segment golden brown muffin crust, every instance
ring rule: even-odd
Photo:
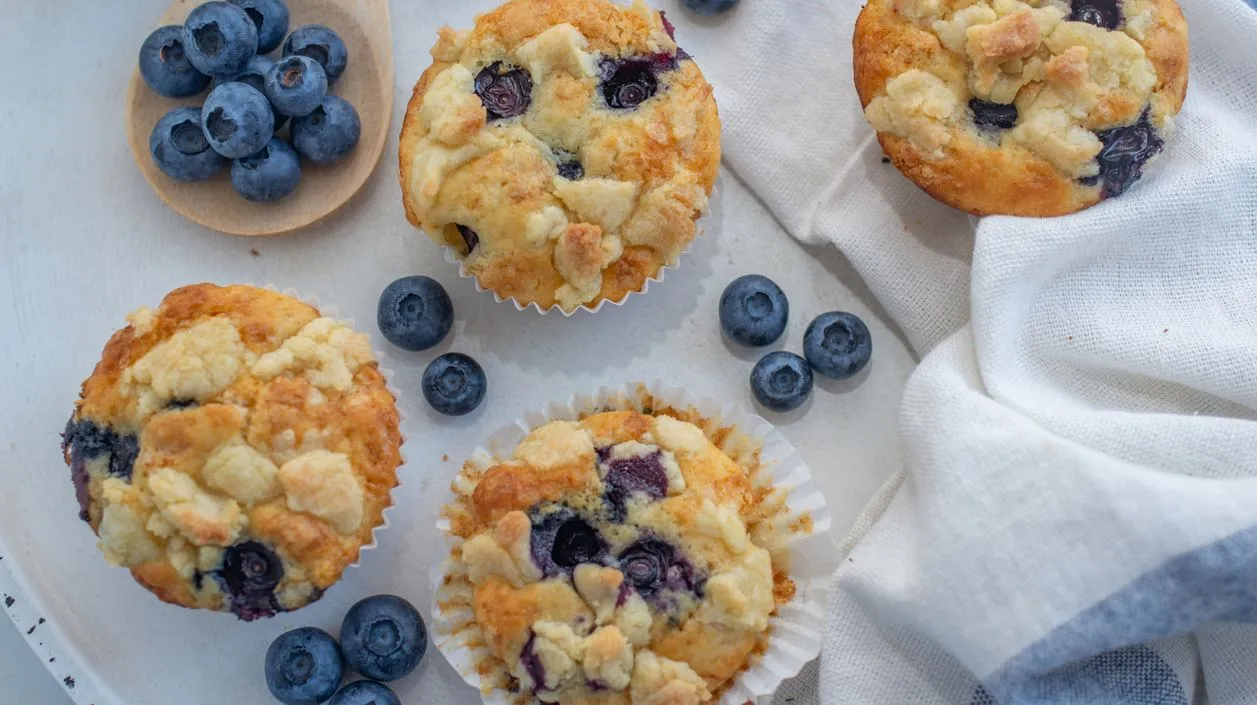
[[[1058,0],[869,0],[858,18],[853,41],[855,86],[885,153],[900,171],[934,198],[975,215],[997,214],[1051,216],[1076,212],[1124,190],[1134,179],[1099,177],[1094,157],[1102,148],[1103,130],[1138,124],[1145,113],[1156,140],[1168,135],[1186,94],[1188,51],[1186,23],[1175,0],[1120,0],[1122,23],[1112,31],[1069,19],[1069,2]],[[971,98],[1018,107],[1017,125],[1002,130],[977,125],[968,103]]]
[[[66,455],[81,490],[84,512],[110,562],[130,567],[135,578],[165,601],[189,607],[235,612],[246,619],[301,607],[338,580],[383,519],[400,461],[399,419],[394,400],[372,356],[368,339],[291,297],[254,287],[201,284],[172,291],[156,310],[141,309],[129,317],[131,324],[113,335],[92,375],[86,380],[66,435]],[[233,594],[228,557],[254,544],[271,572],[266,593]]]
[[[697,233],[695,220],[705,211],[720,163],[720,126],[712,90],[695,63],[677,48],[659,13],[639,3],[628,9],[604,0],[513,0],[477,18],[474,28],[462,34],[444,27],[432,52],[435,61],[419,78],[409,103],[400,139],[399,172],[408,219],[438,242],[457,251],[480,284],[506,298],[545,309],[557,305],[567,311],[604,300],[616,301],[637,290],[664,265],[673,263]],[[473,89],[473,77],[494,63],[530,70],[531,106],[519,117],[491,120]],[[601,89],[606,60],[650,60],[659,86],[654,96],[632,109],[611,109]],[[570,156],[579,161],[584,178],[560,178],[556,165]],[[475,231],[478,242],[471,250],[455,225]]]

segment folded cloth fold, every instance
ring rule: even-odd
[[[1247,704],[1257,688],[1257,414],[1257,95],[1257,15],[1241,0],[1181,0],[1192,34],[1192,66],[1188,99],[1165,153],[1127,194],[1078,214],[1056,219],[972,218],[934,202],[884,162],[852,88],[850,34],[861,4],[855,0],[756,0],[743,3],[727,20],[722,43],[703,64],[716,88],[725,124],[727,161],[797,239],[833,243],[845,253],[924,360],[909,382],[900,414],[906,467],[870,506],[850,540],[852,548],[835,582],[819,678],[819,702],[986,705],[1034,703]],[[777,695],[798,705],[818,697],[806,677]]]

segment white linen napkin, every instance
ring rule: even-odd
[[[725,124],[727,161],[799,240],[833,243],[845,253],[924,359],[910,380],[900,415],[907,466],[871,505],[844,549],[850,551],[836,579],[819,676],[820,703],[1004,705],[1035,703],[1250,703],[1257,692],[1257,389],[1257,15],[1240,0],[1181,0],[1191,29],[1192,69],[1188,100],[1166,152],[1126,195],[1076,215],[1055,219],[971,218],[932,201],[883,161],[852,87],[850,34],[861,5],[857,0],[745,0],[721,25],[724,46],[699,59],[715,85]],[[810,673],[778,694],[778,702],[816,702]]]

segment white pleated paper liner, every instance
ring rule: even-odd
[[[491,294],[497,303],[510,302],[518,312],[531,309],[543,316],[555,311],[565,317],[570,317],[581,311],[596,313],[606,305],[623,306],[631,296],[647,294],[651,284],[664,282],[668,271],[679,268],[681,260],[689,254],[694,242],[705,234],[704,221],[709,213],[711,202],[718,198],[720,183],[718,176],[708,200],[708,205],[695,219],[695,234],[684,250],[670,263],[663,264],[657,272],[645,280],[640,289],[626,293],[619,300],[601,299],[590,304],[585,304],[570,311],[565,311],[557,303],[545,309],[535,302],[524,304],[513,297],[505,297],[497,292],[482,286],[474,274],[468,271],[466,261],[452,248],[442,244],[445,262],[458,268],[460,278],[471,280],[476,291]]]
[[[824,630],[826,598],[831,578],[841,561],[830,534],[832,519],[829,508],[804,461],[792,444],[766,420],[730,403],[693,396],[686,390],[657,382],[627,384],[619,388],[603,387],[591,395],[579,395],[526,414],[490,435],[487,443],[475,451],[465,467],[481,472],[508,454],[532,429],[555,420],[576,420],[597,412],[622,409],[641,410],[646,403],[665,408],[691,409],[704,418],[703,431],[744,468],[755,467],[754,484],[779,489],[760,504],[763,509],[785,504],[785,509],[751,532],[755,543],[771,551],[774,568],[785,567],[797,590],[791,601],[778,608],[770,620],[767,641],[750,663],[720,694],[719,705],[769,702],[776,689],[819,655]],[[486,705],[514,704],[520,696],[495,687],[485,675],[482,665],[495,659],[472,624],[471,591],[463,567],[449,558],[431,570],[433,635],[437,648],[470,685],[480,690]],[[474,483],[461,473],[453,485],[457,493],[470,496]],[[437,524],[452,549],[462,541],[450,533],[449,519],[442,518]]]
[[[380,366],[378,368],[385,381],[387,391],[392,395],[399,415],[399,433],[402,441],[399,451],[399,464],[396,469],[396,483],[390,493],[390,504],[381,511],[381,522],[372,530],[372,541],[360,547],[358,557],[345,568],[356,568],[360,565],[363,553],[377,548],[379,534],[390,527],[389,515],[397,506],[396,500],[397,492],[402,487],[402,473],[407,464],[407,440],[402,430],[405,426],[406,414],[401,403],[400,391],[393,383],[395,373],[391,369]],[[314,308],[321,317],[331,318],[361,333],[356,327],[353,319],[340,318],[338,308],[332,305],[322,306],[317,296],[304,296],[291,288],[282,290],[271,283],[260,288],[276,292],[298,300]],[[379,350],[372,349],[372,354],[377,366],[382,358]]]

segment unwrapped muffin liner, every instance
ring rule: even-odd
[[[393,397],[399,416],[399,431],[402,441],[399,451],[400,458],[396,471],[396,484],[390,492],[390,504],[382,510],[380,523],[372,530],[372,541],[360,547],[358,556],[346,569],[359,567],[363,553],[377,548],[379,534],[390,526],[389,514],[397,508],[396,495],[402,484],[402,472],[407,464],[407,439],[401,431],[405,426],[407,417],[401,402],[401,393],[393,383],[396,374],[391,369],[380,366],[378,368],[385,380],[386,388]],[[298,300],[314,308],[321,317],[331,318],[352,328],[359,333],[365,332],[356,327],[354,320],[341,317],[338,308],[332,305],[323,305],[317,296],[303,296],[292,288],[282,290],[272,284],[267,284],[261,288],[282,294]],[[379,350],[372,348],[372,354],[378,366],[383,358]]]
[[[491,294],[498,303],[509,302],[520,312],[531,309],[542,315],[555,312],[565,317],[572,317],[577,311],[598,312],[606,305],[623,306],[631,296],[647,294],[651,284],[664,281],[668,270],[678,269],[681,259],[687,256],[692,248],[694,241],[703,236],[705,231],[703,221],[710,212],[710,203],[719,197],[720,181],[718,176],[708,200],[708,207],[695,217],[695,234],[692,240],[673,262],[664,264],[656,273],[645,280],[639,290],[627,293],[618,300],[601,299],[591,304],[585,304],[571,311],[565,311],[557,303],[545,309],[535,302],[525,304],[512,297],[505,297],[498,293],[481,285],[475,275],[468,271],[465,258],[461,258],[454,249],[446,245],[440,245],[444,251],[444,257],[446,262],[458,268],[460,278],[471,280],[476,291]]]
[[[710,439],[717,431],[734,430],[730,433],[721,433],[718,445],[744,468],[758,467],[753,477],[757,486],[769,485],[782,491],[785,508],[751,534],[755,543],[769,550],[776,568],[784,565],[797,589],[792,600],[778,608],[770,620],[767,640],[745,669],[710,702],[724,705],[767,704],[783,681],[798,674],[804,666],[818,656],[822,642],[827,594],[831,578],[840,565],[839,554],[830,534],[832,518],[826,502],[801,456],[790,442],[768,422],[734,404],[694,396],[684,389],[658,382],[632,383],[616,388],[608,387],[527,413],[490,435],[486,444],[474,452],[464,467],[482,472],[508,455],[531,430],[555,420],[574,420],[607,410],[642,409],[645,404],[695,411],[708,422],[701,426]],[[479,690],[486,705],[514,704],[520,695],[489,686],[481,671],[483,663],[494,658],[476,629],[467,628],[475,620],[467,603],[466,587],[456,579],[464,568],[449,557],[431,570],[433,642],[466,682]],[[443,517],[437,524],[452,550],[462,541],[450,533],[450,521]],[[461,473],[454,483],[454,492],[470,496],[475,484]]]

